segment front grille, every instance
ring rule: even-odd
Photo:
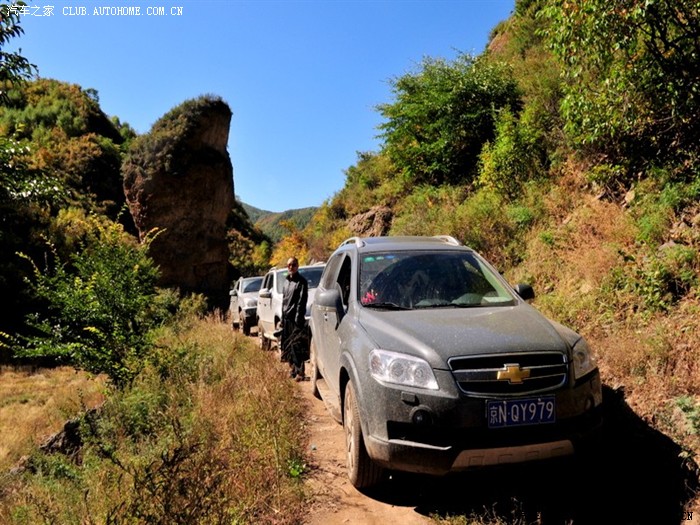
[[[512,395],[535,394],[553,390],[561,387],[566,384],[568,373],[568,366],[566,355],[558,352],[533,352],[529,353],[501,354],[456,357],[449,360],[450,369],[460,389],[466,394],[487,396],[494,395]]]

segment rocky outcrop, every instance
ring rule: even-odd
[[[151,132],[135,140],[123,165],[124,185],[128,206],[142,240],[154,229],[160,230],[150,247],[150,254],[161,270],[160,285],[204,294],[211,305],[225,309],[228,305],[229,275],[229,251],[226,239],[227,227],[234,201],[233,170],[227,148],[230,122],[232,113],[227,104],[218,98],[204,97],[182,104],[161,118],[153,127]]]
[[[390,229],[393,216],[391,209],[385,206],[376,206],[364,213],[356,215],[349,220],[348,227],[353,234],[362,237],[373,237],[386,235]]]

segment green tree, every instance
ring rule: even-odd
[[[474,177],[479,153],[484,143],[494,137],[494,110],[510,106],[515,112],[519,107],[519,92],[508,66],[502,63],[485,61],[462,53],[453,63],[440,59],[424,58],[419,72],[406,74],[392,81],[392,88],[396,99],[394,103],[378,105],[378,110],[386,120],[380,127],[385,143],[384,147],[394,164],[410,184],[469,183]]]
[[[22,1],[11,4],[0,4],[0,105],[5,105],[8,101],[8,93],[9,89],[30,78],[36,71],[36,67],[21,55],[21,49],[16,52],[7,52],[2,49],[12,39],[18,37],[24,33],[23,29],[20,25],[20,14],[16,7],[27,5]]]
[[[117,387],[127,384],[139,371],[151,347],[150,333],[162,316],[155,306],[157,268],[146,252],[153,235],[140,244],[125,235],[119,225],[112,223],[105,226],[93,221],[93,229],[82,249],[71,256],[70,263],[57,261],[55,268],[47,268],[44,273],[35,265],[32,289],[47,306],[45,312],[33,314],[30,321],[36,335],[20,337],[14,353],[19,357],[41,357],[54,359],[97,374],[105,373]]]
[[[0,332],[14,332],[23,322],[24,316],[32,307],[33,301],[24,281],[27,271],[17,255],[18,251],[22,250],[34,257],[39,258],[42,250],[37,248],[45,242],[42,238],[48,230],[51,219],[50,210],[53,203],[66,202],[67,194],[64,186],[48,177],[42,172],[30,167],[32,150],[28,141],[20,141],[0,136],[0,295],[11,306],[0,319]]]
[[[602,154],[613,160],[626,159],[634,164],[636,159],[648,160],[674,159],[690,163],[697,158],[700,148],[700,8],[697,0],[554,0],[540,13],[550,21],[543,31],[552,49],[562,62],[566,81],[562,106],[566,132],[573,144],[583,151]]]
[[[83,214],[109,215],[116,220],[125,200],[120,172],[121,154],[118,144],[123,139],[97,105],[95,92],[53,80],[40,79],[14,86],[7,94],[6,105],[0,105],[0,212],[3,220],[0,225],[0,294],[14,307],[9,314],[0,318],[0,331],[22,332],[25,314],[40,307],[33,299],[24,279],[29,271],[16,254],[21,251],[37,262],[45,258],[47,239],[63,258],[79,239],[71,226],[59,220],[60,211],[68,207],[82,210]]]
[[[39,79],[11,92],[12,104],[0,109],[0,130],[7,135],[27,140],[32,146],[31,166],[71,188],[74,202],[87,210],[108,213],[114,220],[125,201],[120,170],[122,152],[119,145],[125,140],[115,126],[99,108],[94,90],[85,90],[76,85],[47,79]]]
[[[27,141],[17,139],[0,132],[0,294],[12,307],[0,320],[0,330],[12,330],[20,323],[30,299],[22,280],[26,274],[19,264],[15,253],[22,246],[36,238],[38,231],[47,225],[47,203],[65,193],[59,184],[53,184],[40,172],[31,167],[31,147]],[[11,89],[23,84],[37,69],[19,52],[8,52],[3,49],[11,40],[24,34],[20,24],[20,13],[12,6],[23,5],[22,1],[14,4],[0,4],[0,108],[5,108],[10,101],[9,93]]]

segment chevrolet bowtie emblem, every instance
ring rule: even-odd
[[[530,378],[530,369],[521,369],[520,364],[505,364],[503,370],[498,370],[497,375],[497,380],[508,380],[508,382],[512,384],[517,383],[522,383],[524,379]]]

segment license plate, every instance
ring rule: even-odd
[[[535,398],[517,399],[487,402],[487,415],[489,428],[498,428],[531,425],[554,423],[556,412],[554,395]]]

